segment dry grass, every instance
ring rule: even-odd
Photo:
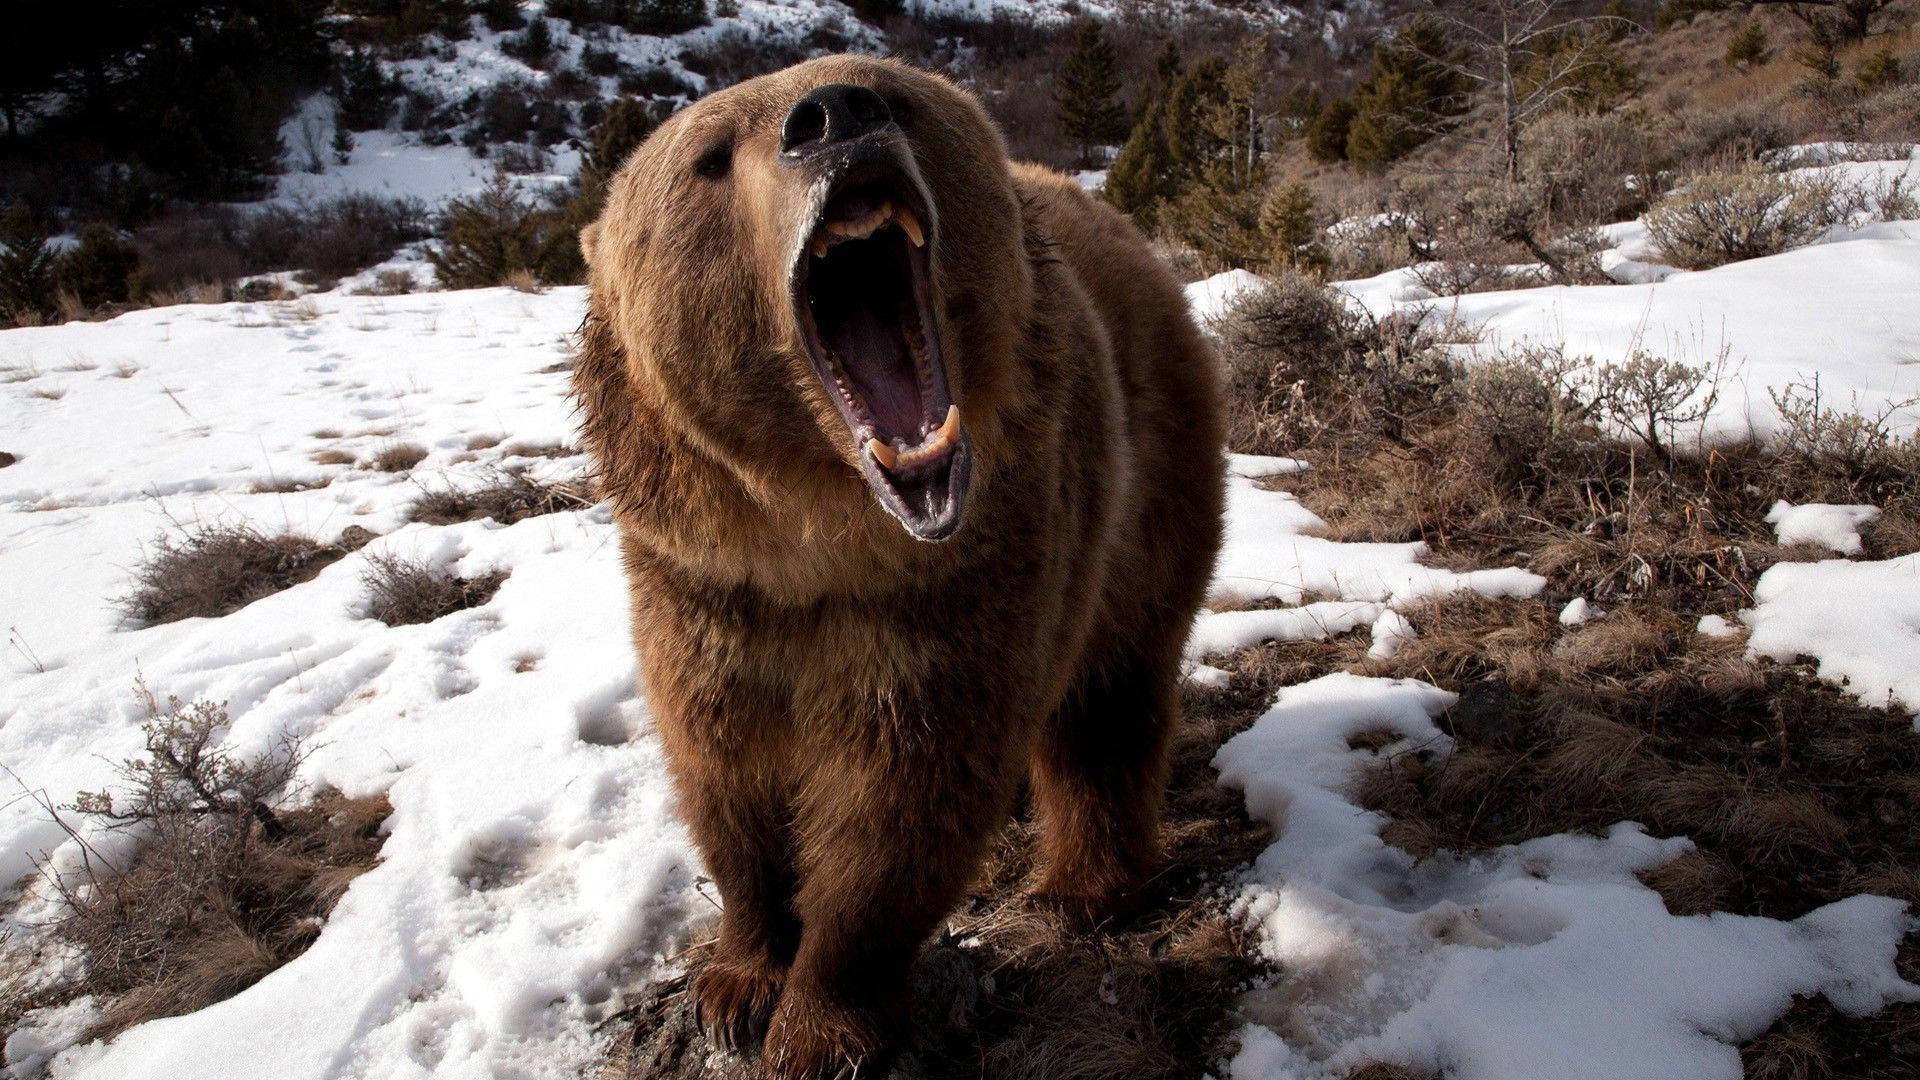
[[[141,840],[130,863],[119,867],[94,858],[79,878],[42,875],[64,901],[68,914],[49,928],[55,937],[86,957],[65,980],[39,994],[39,1005],[94,994],[104,1008],[82,1039],[107,1038],[146,1020],[188,1013],[233,995],[307,949],[352,879],[379,861],[381,824],[391,811],[384,795],[354,800],[326,790],[296,808],[283,807],[300,748],[291,743],[259,760],[240,760],[219,749],[218,740],[228,723],[225,707],[209,702],[160,704],[140,686],[147,709],[147,756],[124,764],[118,789],[82,794],[68,810],[140,829]]]
[[[338,449],[329,448],[314,452],[309,456],[310,460],[317,464],[326,465],[351,465],[355,463],[356,459],[354,455]]]
[[[402,556],[383,554],[368,557],[368,568],[362,573],[362,583],[367,593],[365,614],[391,626],[427,623],[452,613],[485,604],[508,576],[504,570],[465,579],[445,568]]]
[[[418,444],[406,443],[394,443],[382,448],[368,461],[371,468],[384,472],[405,472],[417,465],[428,456],[428,450]]]
[[[293,533],[269,535],[247,525],[210,524],[187,527],[177,537],[164,535],[155,541],[144,560],[133,570],[134,589],[118,602],[128,616],[142,626],[196,617],[215,617],[230,613],[258,599],[307,580],[357,545],[345,539],[330,545]]]
[[[530,478],[524,472],[502,469],[494,472],[476,487],[424,490],[410,504],[409,515],[412,520],[441,525],[490,518],[502,524],[510,524],[533,516],[585,509],[593,505],[595,498],[591,483],[584,478],[561,481],[543,481]]]

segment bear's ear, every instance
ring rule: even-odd
[[[590,267],[594,263],[601,225],[596,221],[585,226],[579,233],[579,243],[585,261]]]

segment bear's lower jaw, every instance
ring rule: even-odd
[[[858,469],[879,503],[917,539],[934,542],[950,537],[960,525],[971,468],[971,451],[960,409],[952,399],[932,296],[930,235],[937,226],[919,181],[897,157],[884,150],[842,170],[826,189],[793,278],[793,301],[801,335],[820,378],[850,434]]]

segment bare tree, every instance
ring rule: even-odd
[[[1422,53],[1430,60],[1478,86],[1496,110],[1498,148],[1503,156],[1503,175],[1509,182],[1521,179],[1521,139],[1528,123],[1580,93],[1592,77],[1614,63],[1607,50],[1613,39],[1609,32],[1639,30],[1632,21],[1614,16],[1587,16],[1568,13],[1568,0],[1422,0],[1422,14],[1440,27],[1454,51],[1450,53]]]

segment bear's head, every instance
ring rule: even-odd
[[[594,312],[619,344],[631,390],[693,445],[769,501],[816,489],[823,471],[840,491],[873,498],[916,539],[945,540],[959,527],[984,449],[998,453],[995,403],[1005,398],[1017,336],[1032,305],[1032,281],[1020,212],[999,133],[975,100],[940,77],[884,60],[837,55],[728,87],[674,114],[636,150],[610,187],[606,211],[580,238],[590,266]]]

